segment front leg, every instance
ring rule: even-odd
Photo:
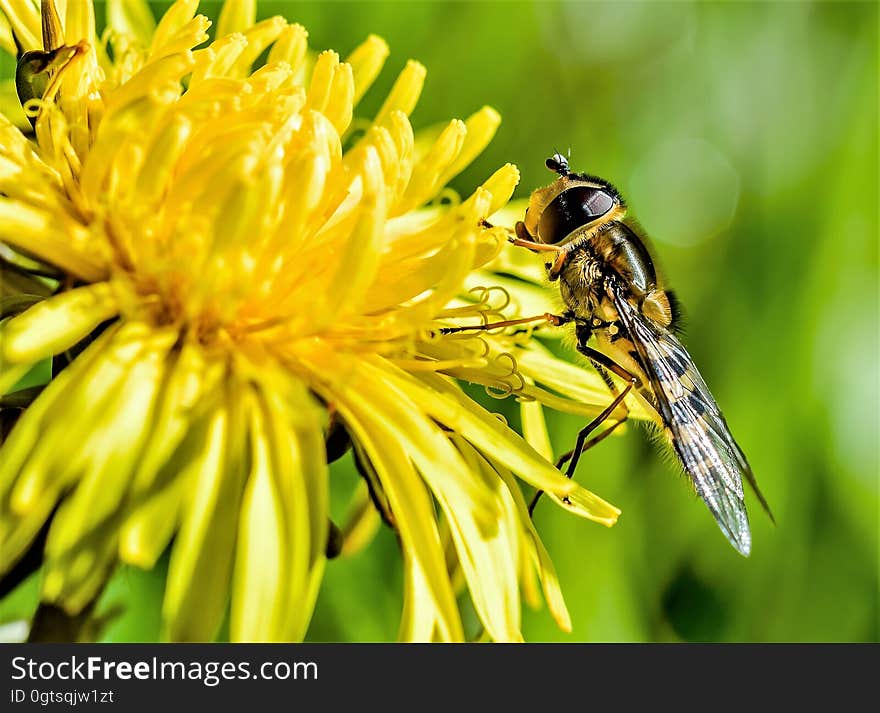
[[[554,262],[551,264],[544,265],[548,268],[548,277],[551,282],[558,279],[564,269],[570,253],[567,249],[561,248]]]
[[[570,253],[569,249],[564,246],[553,245],[535,241],[525,228],[524,222],[520,221],[515,224],[515,235],[508,235],[508,243],[518,247],[523,247],[534,252],[553,252],[557,255],[552,263],[546,263],[545,266],[548,270],[549,280],[554,281],[558,279],[564,267]],[[491,228],[495,227],[485,219],[481,221],[481,226],[485,228]]]
[[[564,247],[535,242],[535,241],[509,235],[508,238],[508,242],[518,247],[523,247],[536,252],[554,252],[558,254],[567,252]]]
[[[565,266],[570,253],[565,247],[534,242],[523,238],[510,236],[507,241],[513,245],[519,247],[524,247],[535,252],[552,252],[556,253],[556,257],[552,263],[546,263],[545,266],[548,270],[548,276],[551,282],[557,280]]]
[[[534,252],[552,252],[556,253],[554,261],[546,264],[548,271],[549,280],[553,281],[557,280],[563,269],[570,253],[568,247],[538,242],[534,239],[525,227],[524,222],[520,221],[515,224],[515,236],[512,235],[508,237],[508,241],[512,244],[519,247],[524,247]]]
[[[457,327],[446,327],[439,330],[441,334],[452,334],[467,331],[484,331],[501,328],[526,324],[534,322],[544,321],[551,326],[558,327],[566,324],[574,319],[573,315],[570,311],[561,315],[546,313],[532,317],[521,318],[477,325],[473,325]]]

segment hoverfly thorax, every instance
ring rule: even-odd
[[[546,167],[560,175],[558,179],[548,186],[533,192],[523,221],[517,224],[516,231],[520,238],[550,245],[561,245],[572,241],[588,229],[612,220],[621,219],[625,214],[625,206],[616,189],[607,182],[592,176],[570,172],[565,158],[557,154],[546,161]]]

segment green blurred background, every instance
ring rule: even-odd
[[[282,14],[307,26],[314,49],[333,48],[345,55],[371,32],[384,36],[393,50],[385,71],[357,113],[371,116],[408,57],[428,66],[427,86],[412,119],[417,128],[493,105],[505,119],[490,148],[452,186],[465,194],[503,162],[517,163],[523,175],[517,198],[550,181],[542,161],[555,150],[571,150],[572,167],[606,177],[617,185],[648,232],[686,311],[686,344],[710,385],[774,510],[779,525],[773,526],[750,495],[753,555],[743,559],[729,546],[674,464],[659,454],[638,426],[588,452],[577,478],[624,510],[619,524],[610,530],[570,516],[544,501],[535,519],[557,568],[575,628],[570,635],[557,630],[546,610],[525,611],[524,634],[531,641],[878,641],[878,535],[878,105],[878,7],[877,3],[495,2],[263,2],[259,16]],[[382,641],[395,639],[401,609],[402,567],[394,536],[383,528],[369,547],[352,558],[330,561],[308,639],[316,641]],[[156,639],[163,573],[125,569],[116,576],[101,607],[124,606],[103,634],[108,641]],[[333,466],[333,519],[342,520],[357,476],[347,459]],[[570,448],[581,420],[549,415],[556,450]],[[29,607],[35,582],[0,606],[0,622]],[[490,406],[515,418],[516,404],[489,400]],[[202,11],[216,18],[218,3],[202,3]]]

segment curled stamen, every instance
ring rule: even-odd
[[[469,317],[478,317],[481,325],[458,325],[448,328],[443,328],[447,334],[453,334],[459,331],[471,330],[486,328],[495,323],[508,321],[504,312],[512,302],[510,294],[505,288],[498,286],[474,286],[468,292],[475,297],[476,301],[467,305],[449,308],[437,314],[436,319],[465,319]],[[501,300],[499,304],[492,304],[497,301],[492,298],[497,294],[501,294]],[[499,325],[496,334],[501,334],[507,325]]]
[[[484,388],[485,393],[492,398],[500,400],[506,399],[508,397],[513,393],[513,386],[505,382],[502,382],[503,389],[493,385],[485,385]]]
[[[512,376],[518,373],[518,367],[516,359],[513,355],[507,352],[504,352],[497,355],[494,360],[494,364],[503,369],[502,362],[506,361],[510,364],[503,375],[505,377]]]
[[[432,206],[458,206],[461,202],[461,198],[457,191],[449,187],[446,187],[428,204]]]
[[[33,98],[26,101],[22,106],[23,111],[28,118],[35,118],[39,115],[43,103],[41,98]]]
[[[513,377],[518,381],[518,385],[513,387],[513,393],[519,394],[525,389],[526,383],[524,377],[518,372],[510,376]]]
[[[494,293],[500,293],[503,298],[502,304],[491,307],[496,311],[503,312],[511,303],[511,296],[507,289],[501,286],[493,285],[488,287],[482,286],[475,286],[468,291],[471,293],[480,295],[477,304],[484,304],[488,306]]]
[[[469,290],[469,294],[478,295],[476,304],[473,306],[488,304],[488,295],[489,289],[483,286],[475,286]]]
[[[505,315],[502,311],[494,309],[488,309],[480,313],[482,318],[488,321],[484,321],[484,324],[488,324],[499,321],[503,321],[505,319]],[[502,330],[505,328],[499,328]]]

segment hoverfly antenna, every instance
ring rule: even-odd
[[[562,176],[565,176],[569,174],[569,164],[567,158],[557,151],[554,155],[546,160],[545,164],[548,169]]]

